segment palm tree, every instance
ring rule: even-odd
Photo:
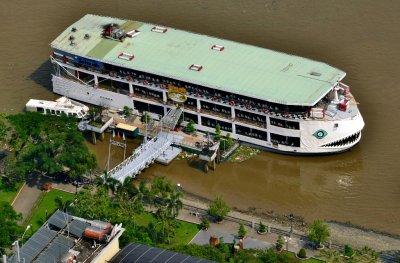
[[[73,199],[63,200],[62,196],[58,196],[55,198],[55,202],[58,209],[64,212],[66,212],[66,209],[73,203]]]
[[[169,194],[169,198],[167,200],[167,209],[168,213],[171,218],[176,218],[183,207],[183,203],[181,200],[182,196],[183,198],[183,193],[181,192],[175,192],[175,191]]]
[[[170,243],[170,237],[174,235],[175,231],[175,226],[174,228],[175,223],[175,219],[170,217],[166,208],[159,208],[156,213],[156,215],[158,219],[158,224],[161,228],[162,237],[162,241],[167,241],[169,245]]]

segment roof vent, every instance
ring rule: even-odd
[[[119,54],[118,57],[120,59],[126,60],[129,61],[133,60],[134,56],[133,54],[125,53],[123,52]]]
[[[84,39],[89,39],[90,37],[90,36],[87,32],[84,36]]]
[[[167,32],[167,28],[158,26],[154,26],[151,30],[153,32],[161,33],[165,33]]]
[[[313,71],[309,73],[310,75],[317,76],[321,76],[321,73]]]
[[[224,46],[214,44],[214,45],[211,46],[211,49],[214,50],[219,51],[223,51],[224,50]]]
[[[76,27],[72,27],[71,31],[74,32],[78,31],[77,30],[77,28]]]
[[[193,64],[188,68],[191,70],[197,71],[201,71],[203,68],[203,66],[194,64]]]
[[[126,34],[127,37],[132,38],[139,35],[141,33],[140,31],[135,29],[136,30],[133,30],[127,33]]]

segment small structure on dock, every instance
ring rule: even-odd
[[[84,131],[91,131],[92,133],[92,140],[93,144],[96,144],[96,133],[100,134],[101,140],[105,139],[104,138],[104,132],[114,121],[115,120],[111,117],[105,116],[102,119],[98,118],[99,119],[81,121],[78,125],[79,130]]]
[[[116,126],[116,130],[121,132],[123,133],[128,137],[134,138],[138,136],[139,134],[139,128],[135,126],[122,123],[118,123]]]
[[[209,164],[211,164],[212,169],[215,170],[216,166],[216,158],[218,154],[220,143],[219,141],[213,145],[205,147],[199,155],[199,158],[202,160],[206,161],[206,163],[204,167],[206,172],[208,172]]]

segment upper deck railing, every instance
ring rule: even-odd
[[[293,111],[280,109],[276,106],[268,105],[268,103],[261,103],[246,97],[241,98],[240,95],[234,95],[238,98],[233,99],[218,92],[213,94],[206,91],[202,91],[200,87],[193,89],[188,89],[186,94],[189,98],[198,99],[223,106],[234,107],[241,110],[263,115],[273,116],[283,118],[299,120],[304,120],[308,119],[308,111]],[[76,68],[88,73],[92,72],[97,74],[101,77],[104,77],[123,82],[142,86],[146,88],[164,92],[167,88],[168,83],[160,82],[153,78],[147,77],[145,75],[133,76],[122,70],[116,71],[103,70],[101,71],[87,67],[87,65],[80,64],[75,62],[71,63],[65,62],[62,58],[55,56],[54,59],[60,64],[64,64],[70,67]],[[138,94],[139,97],[145,97],[160,102],[160,98],[153,98],[149,96],[145,96],[142,94]]]

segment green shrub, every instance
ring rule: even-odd
[[[261,233],[265,233],[266,231],[266,225],[261,222],[259,224],[259,229],[257,230]]]
[[[244,238],[246,236],[247,232],[245,229],[243,224],[240,224],[239,226],[238,235],[240,238]]]
[[[206,218],[204,218],[201,220],[200,227],[203,229],[208,229],[210,225],[210,221]]]
[[[283,248],[284,242],[284,241],[281,235],[279,235],[275,245],[276,249],[279,251]]]
[[[299,258],[306,258],[307,256],[306,257],[306,252],[304,248],[301,248],[298,253],[299,254],[297,254]]]
[[[351,257],[354,253],[354,252],[353,248],[349,245],[345,244],[347,245],[344,245],[344,255],[348,257]]]

